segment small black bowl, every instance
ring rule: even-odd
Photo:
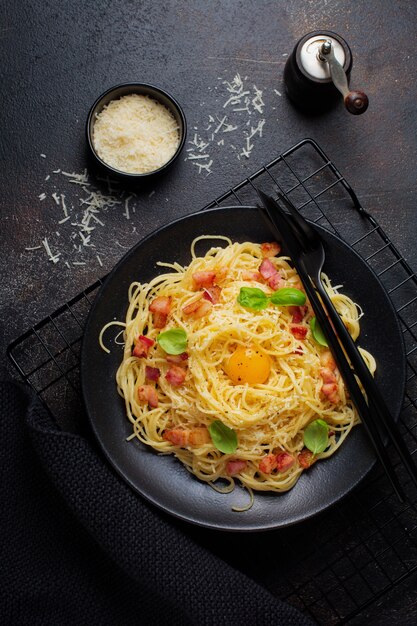
[[[179,155],[185,143],[187,128],[186,119],[183,110],[177,101],[170,95],[161,89],[151,85],[142,83],[124,83],[113,87],[104,92],[94,103],[91,108],[88,115],[86,125],[86,133],[87,143],[95,164],[103,171],[109,175],[122,180],[127,183],[134,184],[138,184],[144,182],[148,179],[164,172],[172,165]],[[98,155],[94,147],[93,140],[93,129],[96,118],[107,104],[129,94],[139,94],[148,96],[165,106],[172,114],[178,125],[180,141],[175,153],[170,160],[154,171],[143,173],[132,173],[126,172],[116,169],[101,159]]]

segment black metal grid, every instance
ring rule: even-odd
[[[281,561],[285,568],[285,576],[275,575],[273,583],[263,580],[277,595],[312,615],[321,624],[345,624],[373,602],[417,570],[417,495],[408,476],[400,466],[394,450],[389,450],[409,499],[403,506],[398,502],[385,475],[377,466],[359,488],[320,518],[284,532],[274,538],[280,543]],[[400,420],[401,431],[412,455],[417,452],[417,278],[375,219],[364,209],[344,177],[314,141],[306,139],[290,149],[203,209],[240,204],[253,205],[257,200],[255,186],[274,194],[278,188],[289,196],[306,217],[322,225],[345,240],[360,254],[377,274],[390,295],[402,325],[408,363],[406,397]],[[85,423],[79,381],[79,354],[85,321],[97,291],[102,284],[100,280],[18,338],[8,347],[8,355],[23,378],[35,391],[62,427],[77,432],[83,431]]]

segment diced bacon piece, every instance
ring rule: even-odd
[[[268,243],[263,243],[261,244],[261,248],[262,256],[265,258],[276,256],[281,250],[281,246],[276,242],[272,242]]]
[[[226,467],[226,472],[229,476],[233,476],[238,474],[245,469],[247,465],[247,461],[243,460],[235,459],[227,462]]]
[[[259,267],[259,271],[262,277],[266,280],[268,280],[273,276],[278,273],[278,271],[275,266],[271,261],[269,258],[265,258],[261,263]]]
[[[295,458],[291,454],[284,452],[276,454],[270,453],[262,459],[259,465],[260,470],[267,474],[271,473],[275,468],[280,472],[285,472],[293,466],[295,462]]]
[[[153,323],[156,328],[162,328],[166,325],[167,319],[171,309],[171,296],[158,296],[150,303],[149,309],[153,314]]]
[[[291,454],[284,452],[276,455],[277,467],[278,471],[280,472],[284,472],[291,468],[294,464],[295,463],[295,459]]]
[[[184,368],[174,364],[170,366],[165,376],[167,381],[173,386],[181,386],[185,379],[186,375],[186,371]]]
[[[211,311],[213,304],[207,300],[204,300],[201,296],[201,298],[185,306],[182,310],[185,315],[189,315],[196,319],[200,319],[206,315]]]
[[[141,334],[135,342],[135,346],[131,354],[139,358],[147,356],[150,348],[155,344],[155,341]]]
[[[278,270],[275,274],[268,279],[268,285],[274,290],[280,289],[284,286],[285,282],[280,273]]]
[[[189,445],[194,446],[198,446],[203,445],[210,442],[211,438],[207,427],[203,426],[204,427],[197,427],[190,430],[189,437]]]
[[[153,314],[153,323],[155,328],[163,328],[166,326],[168,315],[162,313],[156,312],[154,313]]]
[[[186,363],[188,359],[188,355],[187,351],[182,353],[177,355],[166,355],[166,360],[171,363],[177,364],[181,364],[186,367]]]
[[[292,316],[292,323],[298,324],[299,323],[303,320],[308,311],[308,307],[304,305],[305,306],[292,306],[288,307],[288,311]]]
[[[137,343],[134,347],[132,351],[132,356],[134,356],[138,358],[141,358],[146,356],[148,351],[145,349],[141,343]]]
[[[251,281],[257,281],[259,282],[262,278],[262,276],[260,272],[256,270],[246,270],[242,271],[242,280]]]
[[[191,315],[195,313],[199,308],[200,307],[202,298],[201,297],[196,300],[183,307],[182,310],[185,315]]]
[[[192,446],[200,446],[210,442],[211,440],[207,427],[203,426],[190,429],[178,428],[171,429],[164,431],[162,436],[165,441],[168,441],[174,445],[181,447]]]
[[[340,401],[340,397],[339,393],[338,384],[336,383],[324,383],[321,390],[331,403],[336,404]]]
[[[308,330],[307,326],[300,324],[295,324],[291,323],[289,327],[290,332],[291,332],[296,339],[301,340],[305,339],[305,338],[307,334]]]
[[[175,428],[177,429],[172,429],[164,431],[162,435],[163,439],[175,445],[180,447],[184,447],[188,445],[189,437],[189,430],[184,429],[180,428]]]
[[[325,384],[328,384],[337,383],[337,379],[333,370],[327,367],[322,367],[324,368],[320,368],[320,376]]]
[[[338,383],[336,375],[337,369],[336,363],[330,351],[323,352],[320,358],[320,362],[324,366],[320,368],[320,376],[323,380],[323,384],[321,390],[323,393],[331,403],[336,404],[340,401],[340,397]]]
[[[221,289],[222,288],[217,285],[212,285],[214,286],[204,288],[203,298],[214,304],[218,303],[220,299]]]
[[[320,358],[320,362],[323,367],[323,368],[327,368],[333,371],[335,371],[337,366],[332,354],[328,349],[321,354]]]
[[[149,308],[151,312],[155,312],[162,313],[168,315],[171,309],[171,300],[172,300],[170,296],[158,296],[150,304]]]
[[[303,448],[303,449],[298,455],[298,461],[300,465],[303,469],[306,469],[310,467],[314,461],[314,454],[307,448]]]
[[[158,407],[158,396],[155,387],[151,385],[143,385],[138,388],[138,397],[139,401],[143,403],[147,403],[149,407],[154,408]]]
[[[267,282],[270,287],[275,290],[283,286],[284,280],[280,273],[272,262],[269,258],[264,258],[259,268],[259,271],[261,275]]]
[[[162,313],[156,312],[154,313],[153,314],[153,323],[155,328],[163,328],[166,326],[168,315]]]
[[[192,278],[194,286],[199,289],[204,288],[211,287],[214,283],[216,279],[216,272],[212,271],[198,271],[192,274]]]
[[[160,375],[160,370],[157,368],[146,365],[145,368],[145,378],[148,380],[156,382],[159,379]]]
[[[143,335],[140,335],[139,337],[139,341],[140,341],[149,348],[153,346],[155,343],[156,342],[152,339]]]
[[[277,468],[277,457],[275,454],[271,453],[261,459],[259,466],[260,471],[261,471],[266,474],[270,474],[273,470]]]

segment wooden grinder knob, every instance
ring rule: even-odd
[[[355,91],[349,91],[344,98],[345,107],[351,114],[358,115],[363,113],[367,110],[369,102],[367,95],[361,90],[357,90]]]
[[[334,52],[333,45],[331,40],[326,40],[322,45],[317,56],[320,61],[328,63],[331,77],[336,88],[342,93],[347,111],[355,115],[362,114],[367,110],[369,102],[367,95],[362,90],[349,90],[348,79],[346,74],[342,66],[337,59]]]

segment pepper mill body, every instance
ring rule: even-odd
[[[324,113],[334,107],[340,100],[340,93],[333,82],[328,65],[319,60],[320,48],[326,41],[331,41],[334,48],[335,55],[349,80],[352,67],[352,53],[346,41],[339,35],[331,31],[312,31],[300,39],[288,59],[284,71],[284,79],[287,95],[295,106],[303,112],[314,114]]]

